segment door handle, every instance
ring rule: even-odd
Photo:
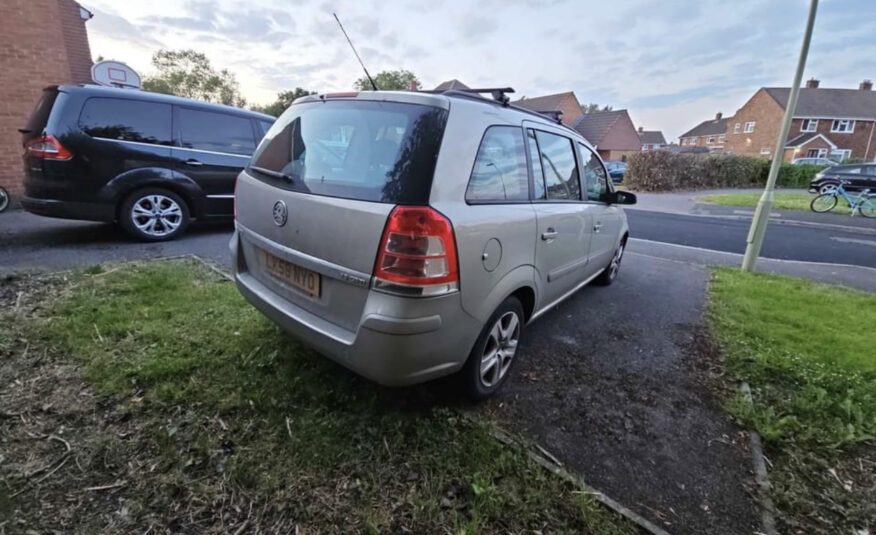
[[[593,227],[593,231],[597,233],[600,231],[603,226],[604,225],[600,222],[597,222]]]
[[[205,165],[201,161],[194,159],[189,159],[184,162],[188,165],[193,166],[201,166]]]
[[[549,241],[556,237],[558,233],[554,228],[550,227],[546,230],[546,231],[541,234],[541,239],[545,241]]]

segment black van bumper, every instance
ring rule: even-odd
[[[19,199],[22,207],[29,212],[42,216],[69,219],[109,222],[115,221],[116,216],[114,206],[106,204],[76,202],[51,199],[41,199],[24,196]]]

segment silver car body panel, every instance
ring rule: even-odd
[[[411,92],[361,92],[356,99],[433,105],[450,110],[429,194],[429,205],[452,221],[459,264],[459,290],[439,297],[405,297],[374,290],[370,281],[382,233],[393,204],[328,197],[275,188],[243,171],[238,180],[236,230],[231,242],[236,283],[245,298],[284,329],[342,365],[383,384],[398,385],[421,382],[457,371],[463,366],[486,320],[509,295],[522,291],[534,297],[529,319],[535,319],[598,275],[608,264],[622,236],[629,232],[622,208],[593,201],[549,202],[467,203],[464,196],[484,131],[494,125],[527,126],[558,133],[589,147],[585,140],[571,130],[521,111],[462,98]],[[322,290],[319,296],[309,296],[264,272],[264,252],[321,274]],[[272,217],[273,205],[279,201],[285,202],[289,219],[280,227]],[[318,95],[300,100],[315,101]]]

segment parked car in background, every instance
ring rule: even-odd
[[[620,204],[633,204],[634,194],[614,192],[601,159],[581,135],[540,114],[466,93],[431,94],[404,92],[365,91],[304,97],[295,101],[267,133],[246,170],[238,177],[236,231],[231,243],[235,281],[244,298],[279,325],[339,363],[375,381],[389,385],[414,384],[457,372],[459,380],[473,398],[487,397],[502,385],[517,353],[524,326],[591,281],[610,285],[616,278],[628,236],[628,224]]]
[[[833,166],[840,165],[837,161],[827,158],[819,157],[804,157],[800,158],[795,158],[792,162],[793,165],[812,165]]]
[[[274,117],[242,109],[147,92],[86,85],[64,85],[46,87],[26,126],[21,128],[25,170],[23,207],[33,213],[50,217],[117,222],[133,236],[145,241],[158,241],[171,239],[183,233],[191,219],[232,217],[235,178],[248,162],[258,142],[273,122]]]
[[[847,192],[855,192],[870,189],[876,193],[876,163],[863,164],[837,165],[825,169],[816,174],[810,185],[809,191],[815,193],[828,193],[834,191],[841,182]]]
[[[616,184],[622,183],[627,168],[627,164],[622,161],[606,161],[605,164],[610,176],[612,181]]]

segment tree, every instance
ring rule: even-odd
[[[601,107],[596,103],[590,103],[581,107],[582,113],[587,114],[595,112],[604,111],[612,111],[613,107],[610,105],[606,105]]]
[[[407,90],[411,88],[411,82],[415,82],[418,87],[420,86],[420,81],[413,73],[407,70],[401,69],[390,71],[382,71],[373,77],[379,90]],[[354,81],[355,88],[361,91],[372,90],[371,82],[364,76]]]
[[[291,105],[294,100],[303,96],[311,95],[317,93],[297,87],[295,89],[285,91],[278,93],[277,98],[273,103],[263,106],[253,106],[253,110],[268,114],[277,117],[281,114]]]
[[[234,75],[227,70],[215,71],[206,55],[191,49],[179,50],[162,49],[153,54],[152,63],[158,73],[146,77],[143,83],[144,90],[242,107],[247,103],[240,93],[239,85]]]

